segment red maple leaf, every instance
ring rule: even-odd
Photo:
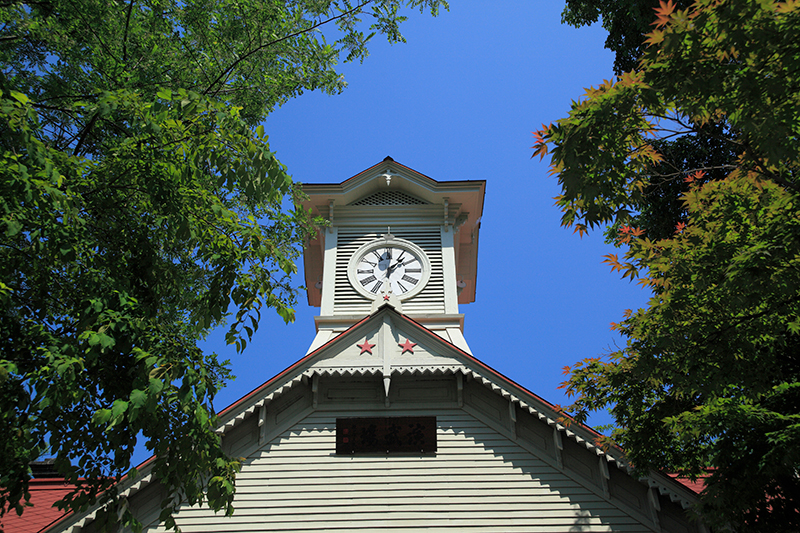
[[[697,180],[701,180],[706,174],[704,170],[698,170],[688,175],[684,178],[684,182],[689,183],[691,183]]]
[[[535,139],[535,142],[533,146],[534,152],[531,157],[532,158],[539,154],[541,161],[548,152],[547,142],[545,138],[549,130],[550,126],[542,125],[542,129],[532,132]]]
[[[672,0],[668,0],[667,2],[660,0],[660,6],[654,9],[656,13],[657,19],[653,24],[658,28],[665,26],[670,20],[672,14],[676,7]]]

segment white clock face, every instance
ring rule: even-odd
[[[361,294],[373,298],[383,290],[390,291],[401,299],[405,299],[419,292],[427,281],[430,271],[429,261],[421,249],[409,242],[398,239],[379,239],[362,247],[351,259],[348,272],[351,283]]]

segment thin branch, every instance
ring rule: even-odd
[[[681,171],[681,170],[669,174],[655,173],[647,174],[650,176],[663,178],[670,179],[690,174],[698,171],[717,170],[734,170],[737,168],[739,168],[738,165],[720,165],[716,166],[709,166],[699,167]]]
[[[81,147],[89,132],[93,127],[100,113],[93,114],[88,123],[83,129],[73,152],[73,155],[77,156]]]
[[[264,49],[289,39],[309,32],[323,25],[359,11],[366,5],[374,0],[366,0],[354,8],[323,21],[319,22],[305,29],[293,33],[257,47],[246,54],[238,58],[215,79],[202,94],[207,95],[212,91],[213,87],[229,76],[231,72],[235,69],[237,65],[256,53]],[[218,93],[218,90],[214,92],[215,97]],[[220,86],[225,85],[222,82]]]
[[[49,6],[52,3],[48,0],[49,1],[34,2],[36,1],[23,1],[19,1],[9,2],[0,3],[0,8],[4,8],[14,6],[19,4],[34,5],[44,6],[45,5]]]
[[[129,25],[134,4],[134,0],[130,0],[127,14],[126,18],[124,34],[122,42],[123,42],[123,62],[127,64],[127,44],[129,29]]]
[[[748,321],[760,318],[772,313],[775,313],[789,305],[800,301],[800,297],[796,296],[776,303],[776,304],[762,311],[733,318],[728,321],[728,325],[724,328],[713,333],[709,336],[709,340],[719,338],[728,331]]]

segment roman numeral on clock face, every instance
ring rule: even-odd
[[[361,285],[365,287],[370,283],[377,280],[377,278],[373,275],[371,275],[361,280],[360,281]]]
[[[412,273],[421,273],[423,269],[419,268],[407,268],[406,267],[405,272]]]
[[[407,275],[403,275],[402,280],[412,284],[415,285],[416,285],[419,280],[417,279],[415,279]]]

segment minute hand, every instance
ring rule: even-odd
[[[402,264],[404,264],[402,260],[402,259],[405,252],[404,250],[397,259],[397,263],[393,264],[395,265],[390,265],[388,269],[387,270],[387,275],[395,268],[401,265]]]

